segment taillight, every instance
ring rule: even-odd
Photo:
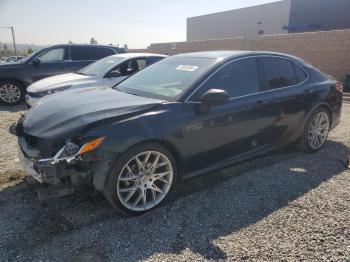
[[[335,86],[335,88],[337,91],[342,93],[343,91],[343,84],[341,82],[337,82]]]

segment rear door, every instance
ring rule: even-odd
[[[76,46],[72,45],[74,46],[70,46],[70,57],[71,61],[67,70],[67,71],[72,72],[78,71],[79,70],[86,66],[95,61],[111,55],[115,55],[115,51],[111,48],[106,47],[84,46]]]
[[[269,118],[268,120],[271,124],[271,126],[263,132],[261,136],[265,143],[285,143],[296,138],[303,123],[305,109],[303,83],[307,78],[306,72],[298,65],[293,61],[287,58],[275,56],[261,56],[259,61],[264,78],[263,79],[263,86],[267,99],[269,103],[261,109],[268,112]]]

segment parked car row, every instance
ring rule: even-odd
[[[42,80],[29,87],[28,102],[34,105],[17,123],[16,128],[20,149],[19,154],[22,164],[29,174],[41,183],[68,185],[90,184],[103,193],[112,206],[123,212],[138,214],[154,209],[164,201],[179,180],[191,178],[294,143],[303,151],[314,152],[322,148],[330,131],[337,126],[340,120],[342,104],[342,84],[300,59],[286,54],[267,52],[219,51],[184,54],[167,57],[150,54],[126,54],[110,56],[92,64],[77,72]],[[35,58],[31,58],[30,68],[34,68]],[[71,48],[68,57],[72,58],[73,53]],[[36,102],[34,97],[43,97]]]
[[[143,69],[147,66],[166,57],[165,55],[149,54],[145,54],[139,53],[135,54],[131,53],[123,53],[125,54],[112,55],[97,61],[78,71],[73,73],[68,73],[46,78],[36,82],[29,86],[27,89],[26,101],[29,106],[33,106],[38,100],[44,96],[65,90],[94,87],[98,86],[103,87],[112,87],[127,77]]]
[[[8,63],[0,65],[0,104],[7,105],[15,105],[24,101],[27,87],[34,82],[44,78],[60,74],[77,71],[97,60],[114,54],[125,53],[125,50],[121,48],[110,46],[88,45],[57,45],[41,49],[16,63]]]

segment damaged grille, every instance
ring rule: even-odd
[[[25,140],[30,147],[36,147],[37,145],[37,139],[38,141],[37,137],[29,135],[24,133],[24,136]]]

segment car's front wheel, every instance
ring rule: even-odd
[[[298,146],[302,151],[309,152],[313,152],[317,151],[322,148],[326,141],[327,140],[330,128],[330,116],[327,110],[323,108],[317,108],[312,114],[308,120],[305,126],[304,131],[299,141]]]
[[[132,148],[122,155],[109,173],[103,191],[104,195],[113,206],[121,211],[133,214],[141,214],[154,208],[163,202],[175,184],[177,174],[177,170],[174,158],[166,148],[156,143],[144,143]]]
[[[2,80],[4,81],[0,81],[0,104],[5,105],[16,105],[20,103],[24,100],[25,93],[25,89],[23,85],[20,83],[14,80]]]

